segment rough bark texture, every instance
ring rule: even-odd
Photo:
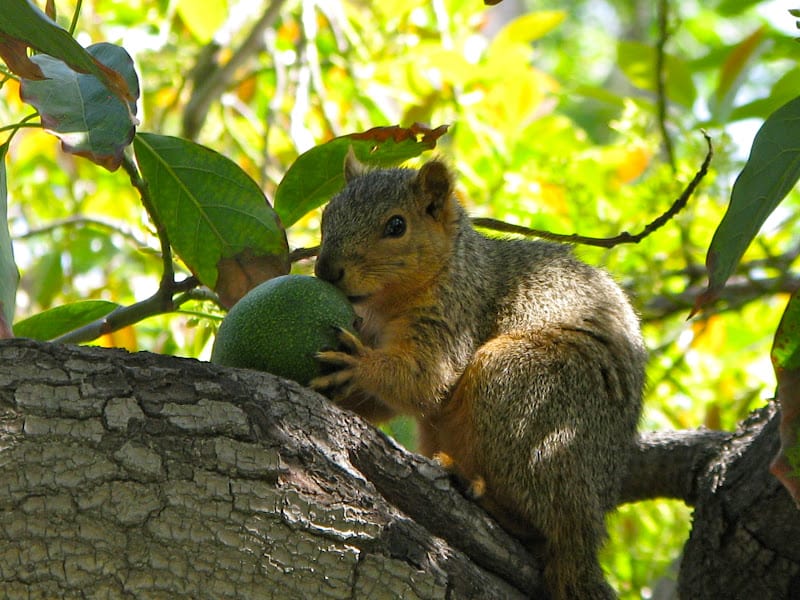
[[[768,472],[769,463],[779,448],[777,406],[771,405],[751,415],[728,442],[722,445],[714,459],[701,474],[691,536],[685,547],[679,581],[681,598],[800,599],[800,513],[782,484]]]
[[[328,598],[377,598],[391,590],[391,596],[413,598],[519,598],[522,590],[536,590],[539,574],[523,550],[477,508],[452,489],[446,475],[422,458],[408,454],[364,422],[331,406],[324,398],[294,384],[262,373],[224,369],[190,360],[141,353],[8,341],[0,343],[0,594],[15,597],[59,597]],[[465,548],[474,554],[474,561],[451,542],[436,536],[437,529],[459,540],[459,531],[470,530]],[[389,501],[381,495],[380,485],[398,494]],[[359,469],[369,464],[369,478]]]
[[[701,429],[693,431],[642,432],[638,441],[637,452],[632,458],[628,474],[624,481],[621,502],[631,502],[658,497],[684,500],[687,505],[694,506],[698,494],[697,485],[701,480],[700,476],[710,461],[714,459],[723,443],[727,442],[734,436],[729,432]]]
[[[188,359],[13,340],[0,342],[0,597],[385,598],[516,598],[541,596],[540,564],[479,509],[455,490],[446,474],[425,459],[404,451],[369,425],[308,390],[266,374],[221,368]],[[800,568],[800,515],[766,469],[777,439],[772,408],[735,435],[709,432],[644,437],[626,485],[625,500],[664,495],[698,501],[694,530],[684,560],[682,583],[685,598],[757,597],[790,599]],[[729,581],[738,587],[724,589],[716,583]],[[748,595],[739,595],[746,577]]]

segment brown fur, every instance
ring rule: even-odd
[[[430,161],[418,171],[399,169],[368,171],[349,156],[345,169],[348,185],[325,209],[322,226],[323,235],[316,275],[335,284],[350,297],[363,321],[359,338],[343,332],[344,350],[320,353],[320,360],[338,369],[311,382],[315,388],[328,391],[336,401],[372,419],[397,412],[414,416],[419,424],[422,451],[429,456],[436,455],[469,484],[471,494],[509,531],[527,541],[546,539],[546,579],[553,599],[613,598],[595,555],[605,535],[604,514],[614,505],[625,462],[633,442],[640,411],[645,354],[636,318],[623,293],[606,274],[577,260],[563,246],[535,241],[489,239],[478,234],[453,196],[452,176],[441,161]]]

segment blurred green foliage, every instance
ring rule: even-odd
[[[749,248],[719,304],[688,322],[688,312],[705,283],[704,256],[760,122],[800,91],[792,18],[769,3],[720,0],[660,3],[641,0],[504,2],[489,10],[476,0],[444,0],[364,3],[350,0],[246,2],[207,0],[199,11],[192,2],[85,0],[74,33],[82,46],[101,41],[119,44],[132,56],[140,77],[142,130],[188,137],[232,159],[272,198],[283,175],[301,153],[334,137],[382,125],[451,124],[436,150],[461,174],[458,193],[472,213],[557,232],[602,237],[637,231],[668,208],[701,164],[706,148],[699,128],[709,131],[716,151],[711,173],[680,216],[639,244],[605,250],[581,246],[576,252],[589,262],[605,266],[624,284],[641,314],[651,356],[644,428],[731,427],[772,394],[775,383],[768,351],[792,284],[789,265],[798,252],[798,197],[795,190],[767,222],[758,241]],[[163,268],[158,238],[125,171],[109,172],[79,157],[63,153],[56,139],[34,126],[15,133],[7,156],[9,224],[21,277],[14,320],[18,321],[52,307],[82,300],[103,300],[125,306],[147,298],[157,289]],[[602,556],[610,577],[624,598],[649,597],[679,555],[688,531],[688,508],[661,500],[624,507],[611,518],[610,540]],[[153,317],[102,337],[96,343],[206,358],[221,310],[210,300],[197,299],[182,305],[182,311]],[[0,75],[0,134],[33,111],[20,100],[17,80]],[[317,244],[319,211],[312,210],[286,231],[291,249]],[[58,0],[58,22],[68,28],[76,3]],[[391,431],[413,447],[413,428],[401,421]],[[275,16],[255,32],[252,48],[246,41],[265,13]],[[306,260],[293,264],[293,272],[308,272],[312,265]],[[656,66],[660,44],[664,47],[662,80]],[[666,20],[660,19],[659,6],[667,6]]]

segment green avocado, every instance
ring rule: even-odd
[[[356,314],[346,296],[334,286],[316,277],[300,275],[286,275],[271,279],[252,289],[231,308],[219,327],[212,351],[211,362],[221,365],[261,370],[308,385],[309,381],[321,373],[314,355],[321,350],[339,348],[335,326],[355,332]]]

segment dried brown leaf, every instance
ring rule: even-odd
[[[10,71],[23,78],[34,80],[41,80],[45,78],[43,73],[39,66],[29,59],[27,52],[27,45],[21,41],[0,33],[0,56],[6,64]]]
[[[264,255],[256,256],[250,248],[232,257],[224,258],[217,263],[218,277],[215,289],[223,305],[230,308],[250,290],[259,284],[269,279],[289,273],[290,267],[288,255]]]

